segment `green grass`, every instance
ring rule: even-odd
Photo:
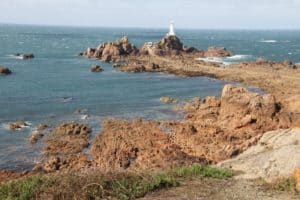
[[[92,173],[88,175],[74,174],[61,174],[52,175],[34,176],[6,183],[0,185],[0,200],[16,200],[39,199],[52,199],[56,200],[63,199],[97,199],[114,197],[118,199],[126,200],[135,199],[139,197],[142,197],[149,192],[166,188],[175,187],[180,185],[180,181],[193,177],[206,177],[222,179],[232,178],[233,174],[230,170],[216,168],[209,166],[204,166],[196,164],[191,166],[178,168],[171,170],[158,173],[130,174],[121,174],[105,175],[96,173]]]
[[[41,176],[33,176],[28,178],[17,181],[11,182],[5,183],[7,184],[2,184],[0,188],[0,199],[3,200],[26,200],[30,198],[31,196],[39,186],[41,184],[45,181],[44,180]]]
[[[291,178],[280,179],[271,184],[271,186],[274,190],[279,191],[290,192],[297,193],[296,186],[296,181],[295,179],[291,177]]]

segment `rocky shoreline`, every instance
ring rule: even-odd
[[[125,37],[112,43],[101,44],[96,48],[89,48],[80,55],[90,58],[96,58],[106,62],[113,62],[115,67],[124,72],[161,72],[184,76],[206,76],[228,81],[233,81],[257,86],[265,90],[268,94],[259,94],[249,91],[242,87],[227,85],[223,88],[221,97],[207,97],[203,99],[193,99],[181,108],[186,112],[185,119],[179,122],[171,121],[158,121],[138,119],[130,121],[119,119],[104,120],[102,130],[91,143],[89,139],[92,131],[88,125],[80,124],[73,122],[61,124],[46,136],[43,161],[34,168],[34,173],[46,173],[74,171],[83,173],[90,170],[96,170],[106,172],[128,171],[132,172],[153,171],[173,168],[195,163],[206,164],[215,164],[235,157],[246,151],[251,147],[257,145],[266,132],[292,128],[300,125],[300,73],[299,66],[287,61],[283,62],[273,62],[262,59],[252,62],[236,64],[225,67],[218,63],[200,61],[195,58],[202,57],[224,57],[234,55],[224,48],[210,48],[206,51],[185,47],[176,36],[164,38],[157,43],[146,43],[141,49],[137,48]],[[102,72],[101,66],[93,66],[91,71]],[[161,101],[176,103],[174,99],[165,98]],[[34,144],[40,139],[33,138]],[[16,176],[9,174],[10,178]],[[90,150],[86,151],[89,146]]]

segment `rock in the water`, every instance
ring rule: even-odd
[[[125,36],[122,38],[112,43],[105,43],[101,44],[96,48],[89,48],[82,54],[85,56],[89,58],[96,58],[106,62],[116,61],[120,59],[123,55],[125,57],[131,55],[135,55],[139,53],[139,51],[133,44],[129,42],[128,38]]]
[[[33,59],[35,57],[34,54],[23,54],[21,55],[22,59],[26,60],[29,59]]]
[[[44,130],[50,127],[46,124],[40,124],[39,125],[38,124],[36,128],[39,132],[40,131]]]
[[[12,131],[18,131],[22,129],[30,126],[30,124],[26,122],[22,121],[17,121],[19,122],[10,123],[9,125],[9,129]]]
[[[29,138],[29,142],[32,144],[36,144],[40,138],[41,139],[44,135],[44,134],[37,131],[36,131],[34,132],[33,132]]]
[[[100,66],[98,65],[92,65],[91,70],[91,72],[101,72],[105,70]]]
[[[257,145],[251,147],[243,153],[237,157],[233,159],[225,161],[219,164],[220,166],[225,167],[229,167],[235,170],[244,172],[238,177],[251,179],[262,178],[271,182],[277,179],[290,177],[293,175],[294,171],[298,169],[300,165],[300,129],[288,129],[282,130],[273,131],[265,133],[259,141]]]
[[[161,97],[160,100],[161,102],[166,103],[177,103],[178,102],[177,99],[170,97]]]
[[[4,75],[8,75],[12,73],[11,70],[5,67],[1,67],[0,65],[0,74]]]

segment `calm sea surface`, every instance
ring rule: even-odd
[[[184,78],[158,73],[131,74],[118,72],[109,64],[94,60],[84,59],[76,55],[88,47],[94,47],[103,42],[115,40],[125,34],[138,48],[148,41],[157,41],[163,37],[168,30],[89,28],[24,26],[0,25],[0,65],[8,67],[14,72],[11,76],[0,76],[0,169],[28,169],[37,161],[40,154],[41,145],[31,146],[26,140],[37,124],[44,123],[54,125],[60,122],[74,120],[91,124],[96,134],[100,129],[100,122],[107,117],[116,117],[129,118],[140,117],[152,119],[177,119],[182,116],[174,112],[172,106],[162,104],[158,99],[163,96],[172,96],[182,100],[196,96],[204,97],[208,95],[219,95],[225,82],[202,77],[196,78]],[[201,49],[205,49],[210,46],[225,46],[237,55],[230,58],[216,60],[226,64],[249,60],[255,60],[258,56],[273,60],[283,60],[287,59],[300,63],[300,31],[225,31],[193,30],[178,30],[177,34],[186,46],[193,46]],[[32,124],[30,128],[14,133],[7,130],[7,123],[24,119]],[[21,60],[12,55],[17,53],[34,53],[36,57],[32,60]],[[92,73],[88,70],[92,64],[101,64],[106,70],[102,73]],[[89,115],[89,119],[83,119],[83,115]],[[84,113],[77,114],[80,108]]]

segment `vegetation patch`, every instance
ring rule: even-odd
[[[271,189],[278,191],[287,192],[297,193],[296,186],[296,182],[295,178],[292,177],[288,178],[280,179],[276,181],[271,184],[270,185]]]
[[[39,199],[100,199],[104,198],[107,199],[114,198],[127,200],[142,197],[149,192],[166,188],[179,186],[181,181],[187,178],[196,177],[206,177],[224,179],[230,178],[234,175],[230,170],[217,168],[195,164],[191,166],[177,168],[169,171],[138,174],[106,174],[104,175],[96,172],[88,174],[61,174],[63,173],[39,176],[34,176],[1,184],[0,187],[0,200],[16,200]]]

